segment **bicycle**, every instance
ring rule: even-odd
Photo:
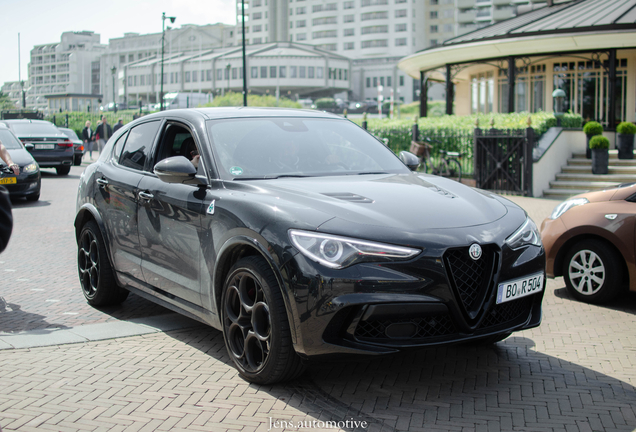
[[[441,145],[441,142],[427,137],[424,141],[412,141],[411,148],[411,152],[418,156],[420,163],[418,170],[427,173],[429,165],[431,166],[431,174],[441,176],[447,178],[452,178],[461,183],[462,173],[461,163],[458,161],[463,157],[465,153],[447,151],[443,149],[438,150],[440,155],[438,164],[434,164],[430,156],[430,151],[433,147],[430,143],[435,143]]]

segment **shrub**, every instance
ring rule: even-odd
[[[609,139],[601,135],[594,135],[590,140],[589,145],[590,149],[608,149],[610,144]]]
[[[617,131],[618,133],[628,135],[632,135],[636,134],[636,126],[634,123],[628,122],[621,122],[617,127]]]
[[[335,109],[337,106],[335,100],[332,98],[320,98],[315,101],[315,103],[316,109],[320,110],[331,109]]]
[[[589,121],[591,122],[587,122],[583,128],[584,133],[589,136],[593,136],[600,135],[603,133],[603,128],[601,124],[597,122],[593,121]]]
[[[242,93],[234,92],[229,92],[222,96],[217,96],[211,103],[204,105],[207,107],[234,107],[243,106],[243,97]],[[248,106],[253,107],[276,107],[276,97],[269,95],[254,95],[248,94]],[[278,104],[279,107],[294,108],[302,108],[302,106],[298,103],[285,98],[281,97]]]

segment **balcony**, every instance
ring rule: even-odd
[[[464,12],[460,12],[458,15],[457,21],[459,24],[466,23],[470,23],[474,22],[477,16],[477,12],[474,10],[469,10]]]
[[[514,16],[514,9],[510,8],[504,8],[502,9],[495,9],[493,12],[493,18],[495,21],[499,21],[504,20],[510,18]]]
[[[492,0],[494,6],[509,5],[510,5],[511,1],[509,0]]]
[[[472,8],[476,6],[476,0],[457,0],[457,2],[456,7],[460,9],[465,9]]]

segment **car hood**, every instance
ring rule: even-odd
[[[259,186],[267,188],[279,201],[279,207],[286,202],[293,207],[301,206],[313,209],[330,216],[325,220],[337,219],[357,224],[386,227],[407,232],[421,232],[429,229],[468,227],[492,223],[507,214],[507,207],[492,194],[471,188],[451,180],[433,176],[406,174],[398,175],[373,175],[280,179],[261,182]]]

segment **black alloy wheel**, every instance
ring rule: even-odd
[[[118,304],[124,301],[127,297],[129,292],[117,286],[112,269],[107,254],[101,233],[98,227],[94,221],[89,221],[83,226],[78,243],[78,272],[83,293],[88,303],[94,306],[104,306]]]
[[[621,292],[623,279],[622,274],[621,258],[616,252],[603,242],[598,240],[589,239],[578,242],[568,251],[563,264],[563,275],[565,284],[570,294],[578,300],[590,303],[599,304],[611,301]]]
[[[262,257],[250,256],[240,260],[233,266],[225,283],[221,304],[221,313],[224,337],[228,352],[240,374],[248,381],[261,384],[267,384],[289,380],[299,376],[304,370],[304,365],[293,349],[285,306],[276,277],[266,261]]]

